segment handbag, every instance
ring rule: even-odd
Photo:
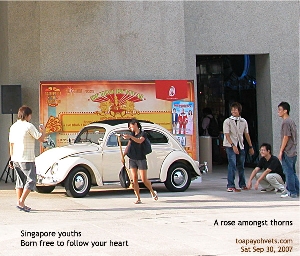
[[[145,138],[144,142],[142,144],[142,151],[144,155],[150,154],[152,151],[151,143],[149,139],[147,138]]]
[[[125,166],[123,166],[120,171],[119,176],[120,183],[123,188],[129,188],[129,187],[131,183],[130,179],[128,175],[128,171],[127,171]]]

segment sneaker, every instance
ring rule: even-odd
[[[276,193],[281,194],[282,194],[286,191],[283,189],[277,189]]]
[[[241,192],[241,189],[231,188],[227,188],[227,192]]]
[[[283,198],[290,196],[289,195],[285,190],[281,195],[280,197]]]
[[[261,189],[260,192],[270,192],[275,191],[275,188],[271,188],[273,189]],[[281,191],[281,193],[282,193],[282,192]]]
[[[242,187],[241,190],[250,190],[246,187]]]
[[[300,197],[296,194],[291,194],[290,197],[293,198],[297,198]]]

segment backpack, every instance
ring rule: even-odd
[[[144,155],[150,154],[152,151],[151,144],[148,138],[145,138],[144,142],[142,144],[142,151]]]
[[[207,116],[210,120],[209,124],[208,129],[207,129],[210,136],[213,137],[218,137],[219,135],[219,129],[217,120],[213,117],[211,118],[208,116]]]

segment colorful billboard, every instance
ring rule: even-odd
[[[158,124],[164,127],[174,134],[186,149],[189,154],[196,159],[196,140],[194,116],[194,88],[193,81],[181,80],[152,80],[150,81],[42,81],[40,84],[40,122],[46,126],[46,131],[49,135],[44,147],[62,146],[68,144],[69,139],[73,140],[78,132],[86,125],[92,122],[111,119],[130,118],[134,117],[141,120],[148,120]],[[178,117],[178,121],[175,128],[172,120],[174,108]]]

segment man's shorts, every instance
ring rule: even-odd
[[[36,174],[36,167],[34,162],[13,162],[14,168],[16,171],[16,186],[17,190],[19,188],[28,189],[32,191],[34,191],[36,187],[36,183],[37,179]]]
[[[132,168],[140,170],[147,170],[148,168],[147,164],[147,160],[146,159],[140,160],[129,159],[129,168],[132,169]]]

